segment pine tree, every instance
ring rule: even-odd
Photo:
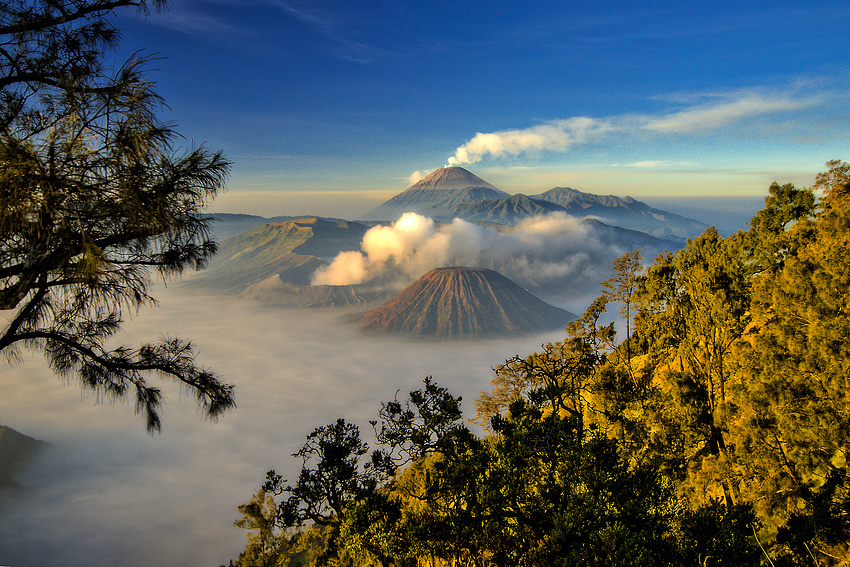
[[[135,347],[108,348],[105,343],[116,334],[126,314],[156,301],[147,293],[153,272],[165,278],[203,265],[217,249],[208,232],[210,219],[202,216],[202,209],[222,186],[230,165],[220,154],[201,147],[182,152],[173,145],[177,134],[156,117],[162,101],[145,75],[145,59],[135,58],[112,74],[104,68],[105,53],[116,46],[121,34],[107,19],[116,8],[131,6],[146,10],[145,1],[118,0],[0,1],[0,95],[3,111],[0,120],[0,308],[7,312],[8,324],[0,332],[0,351],[14,361],[22,348],[43,351],[51,368],[60,376],[76,376],[83,388],[94,390],[100,397],[133,399],[151,431],[160,430],[161,391],[147,382],[147,375],[155,374],[176,380],[196,397],[206,416],[213,419],[234,405],[234,388],[197,365],[191,343],[175,338]],[[154,7],[164,7],[165,2],[156,0]]]

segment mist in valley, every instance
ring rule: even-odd
[[[426,375],[463,397],[466,417],[474,417],[474,398],[489,387],[493,368],[513,355],[530,353],[544,342],[563,338],[563,331],[514,339],[437,341],[361,336],[345,310],[284,310],[229,296],[202,294],[183,282],[154,291],[160,306],[140,311],[124,327],[115,342],[132,346],[165,335],[192,339],[199,351],[198,360],[237,387],[237,408],[215,423],[205,423],[195,405],[175,384],[163,382],[166,397],[162,434],[147,435],[142,417],[134,414],[132,403],[99,400],[82,392],[75,381],[65,384],[48,369],[41,356],[25,356],[23,364],[3,367],[0,385],[0,423],[50,444],[17,479],[23,490],[0,497],[0,565],[221,565],[236,557],[244,546],[246,533],[231,524],[238,517],[237,506],[249,500],[271,468],[294,481],[300,462],[291,457],[313,429],[342,417],[360,426],[364,439],[371,440],[370,419],[374,419],[381,402],[420,387]]]
[[[398,291],[432,269],[449,266],[482,267],[493,269],[549,303],[579,314],[600,292],[599,283],[613,276],[612,265],[614,259],[631,250],[642,249],[648,261],[664,249],[678,249],[679,243],[655,238],[642,233],[614,228],[603,224],[558,213],[536,216],[509,227],[483,226],[457,218],[449,223],[437,223],[430,218],[414,213],[406,213],[393,224],[374,226],[364,235],[359,250],[341,252],[327,265],[315,271],[312,280],[313,285],[338,285],[359,284]]]

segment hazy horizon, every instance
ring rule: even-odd
[[[363,197],[344,192],[326,192],[316,195],[308,194],[295,198],[291,194],[271,192],[231,195],[225,193],[218,197],[208,208],[209,213],[243,214],[271,218],[278,216],[335,218],[353,221],[359,221],[364,214],[402,191],[386,195]],[[637,198],[625,191],[621,197],[632,196],[654,208],[703,222],[709,226],[715,226],[723,233],[730,234],[739,230],[746,230],[748,221],[764,206],[764,200],[769,194],[769,184],[761,195],[722,197],[708,197],[690,196]],[[533,192],[538,195],[552,187]],[[589,193],[578,187],[572,188]]]

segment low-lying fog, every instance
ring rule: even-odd
[[[163,383],[168,399],[163,411],[163,433],[151,436],[128,402],[98,404],[74,382],[65,385],[48,370],[41,356],[28,357],[17,367],[0,361],[0,423],[51,444],[18,479],[26,489],[12,496],[0,497],[0,565],[132,566],[166,565],[217,566],[236,558],[245,543],[245,533],[231,524],[238,517],[237,506],[249,500],[271,467],[294,481],[299,463],[291,457],[313,429],[342,417],[359,425],[367,440],[379,403],[420,387],[422,379],[431,374],[436,382],[463,396],[466,416],[473,417],[475,396],[488,389],[494,367],[513,355],[530,353],[544,342],[563,338],[563,332],[517,339],[433,342],[359,336],[356,327],[342,320],[341,311],[294,311],[270,309],[259,304],[224,296],[204,296],[177,283],[155,292],[161,306],[142,310],[125,326],[119,343],[133,345],[165,335],[193,339],[200,353],[198,360],[237,386],[237,408],[215,423],[204,422],[194,403],[173,384]]]

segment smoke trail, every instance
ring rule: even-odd
[[[822,93],[798,96],[794,93],[763,93],[752,90],[741,90],[727,93],[714,93],[696,98],[709,98],[708,102],[696,103],[666,114],[652,115],[621,115],[600,119],[589,117],[576,117],[560,120],[553,120],[532,127],[477,134],[462,146],[458,147],[453,156],[448,159],[448,165],[473,164],[488,156],[499,158],[506,155],[515,156],[525,152],[542,151],[565,152],[578,145],[588,144],[604,140],[615,134],[626,138],[642,135],[679,135],[714,129],[734,124],[753,117],[786,112],[820,104],[827,98]]]
[[[610,123],[586,117],[577,117],[569,119],[552,121],[526,129],[518,129],[489,133],[478,133],[468,142],[456,150],[455,155],[448,159],[448,165],[472,164],[480,161],[486,155],[497,157],[507,154],[516,155],[524,152],[545,150],[566,151],[576,144],[583,144],[610,131],[612,127]]]

